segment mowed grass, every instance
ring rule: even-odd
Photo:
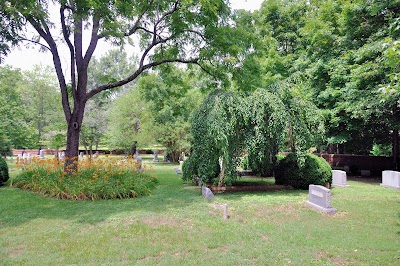
[[[305,205],[308,191],[248,192],[219,194],[210,202],[202,198],[199,189],[185,186],[173,169],[176,165],[159,163],[153,165],[160,183],[151,196],[131,199],[117,200],[84,201],[76,202],[45,198],[29,192],[7,187],[0,187],[0,265],[400,265],[400,191],[381,187],[376,183],[368,183],[349,181],[350,188],[333,188],[332,205],[339,210],[336,215],[329,216],[310,209]],[[228,204],[230,218],[224,221],[222,210],[213,208],[212,203]]]

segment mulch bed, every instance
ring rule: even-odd
[[[291,190],[292,188],[291,186],[277,185],[266,184],[264,185],[254,185],[244,184],[240,186],[228,186],[218,187],[212,186],[208,187],[212,190],[212,192],[220,193],[225,192],[234,192],[253,191],[268,191],[287,190]]]

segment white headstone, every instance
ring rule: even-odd
[[[180,168],[182,171],[183,161],[179,161],[180,165]]]
[[[45,151],[44,150],[40,150],[39,154],[40,158],[41,159],[45,159]]]
[[[379,185],[386,187],[398,189],[400,189],[400,172],[388,170],[382,172],[382,183]]]
[[[332,186],[337,187],[348,187],[347,182],[347,175],[345,171],[337,170],[332,170]]]
[[[331,193],[330,189],[327,188],[319,185],[309,185],[309,192],[308,201],[306,201],[307,205],[319,211],[323,212],[327,214],[334,214],[337,210],[334,208],[332,208],[331,199]]]
[[[59,156],[61,160],[64,160],[65,158],[65,153],[63,150],[60,154],[60,156]]]
[[[83,158],[84,156],[84,152],[80,152],[80,157]]]

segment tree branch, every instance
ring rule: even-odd
[[[53,57],[53,62],[56,72],[59,83],[62,96],[62,103],[65,116],[68,121],[71,116],[71,112],[68,95],[66,81],[65,83],[65,78],[63,72],[61,62],[56,43],[55,42],[47,27],[48,33],[44,31],[39,23],[31,16],[26,16],[27,21],[33,26],[38,33],[48,44]]]
[[[48,50],[51,51],[50,47],[47,46],[37,41],[20,36],[19,38],[20,40],[29,42],[39,45]]]
[[[150,1],[147,6],[143,11],[138,17],[134,25],[125,36],[127,37],[133,35],[139,29],[146,30],[146,29],[141,27],[140,24],[140,22],[144,15],[148,10],[154,2],[154,0],[150,0]]]
[[[100,20],[97,18],[93,17],[93,24],[91,38],[90,43],[86,52],[83,60],[85,65],[87,66],[96,48],[99,38],[98,33],[100,24]]]
[[[116,82],[103,85],[100,86],[92,90],[88,93],[86,94],[85,99],[86,101],[95,95],[103,91],[111,89],[122,86],[136,79],[140,74],[146,70],[163,64],[170,63],[175,63],[194,64],[198,64],[198,58],[194,58],[196,59],[187,59],[189,60],[181,59],[166,59],[150,63],[143,66],[141,66],[130,76],[125,79]]]
[[[70,57],[71,71],[70,69],[71,82],[73,97],[76,98],[76,82],[75,63],[75,53],[74,48],[69,38],[69,33],[66,24],[64,11],[68,8],[65,6],[61,6],[60,9],[60,16],[62,28],[63,35],[69,49],[70,53]]]

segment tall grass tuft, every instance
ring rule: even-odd
[[[131,158],[123,160],[109,158],[103,159],[98,158],[94,160],[85,159],[75,160],[78,164],[78,169],[76,173],[72,175],[67,175],[63,170],[63,162],[57,158],[51,159],[43,159],[35,158],[29,163],[19,163],[18,166],[23,170],[13,181],[13,186],[19,188],[32,191],[47,196],[70,200],[93,200],[106,199],[129,198],[149,195],[157,182],[153,170],[145,165],[142,167]]]

